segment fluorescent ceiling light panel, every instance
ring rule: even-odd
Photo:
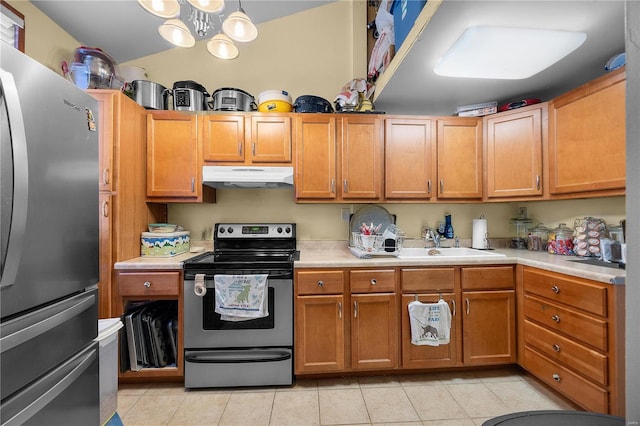
[[[435,73],[442,76],[470,78],[503,79],[525,79],[534,75],[557,62],[579,47],[586,40],[586,34],[581,32],[481,26],[469,27],[434,67]]]

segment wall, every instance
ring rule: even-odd
[[[9,4],[25,16],[25,54],[41,63],[56,72],[61,73],[61,62],[65,59],[68,63],[73,57],[74,50],[81,44],[45,15],[29,1],[22,1],[8,0]]]

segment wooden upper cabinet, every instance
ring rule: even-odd
[[[543,138],[545,134],[543,127],[547,113],[547,103],[532,106],[484,117],[486,161],[486,176],[487,198],[491,199],[503,197],[543,196]]]
[[[451,119],[437,119],[437,171],[438,175],[437,198],[442,199],[467,199],[482,198],[483,193],[482,188],[482,120],[478,118],[451,118]]]
[[[550,193],[555,194],[580,193],[595,191],[606,191],[619,190],[614,194],[623,194],[626,185],[625,162],[626,139],[625,124],[625,70],[621,68],[554,99],[550,104],[549,123],[549,159]]]
[[[202,129],[203,141],[203,160],[209,162],[244,162],[245,154],[244,150],[245,132],[245,117],[241,115],[212,114],[200,116],[203,121]]]
[[[385,123],[385,198],[390,199],[407,199],[422,200],[429,199],[433,196],[432,187],[435,176],[436,149],[434,123],[432,119],[416,118],[386,118]]]
[[[382,119],[377,115],[358,116],[354,115],[341,116],[340,123],[339,141],[341,141],[340,156],[341,186],[338,191],[344,200],[361,199],[367,199],[372,201],[380,199],[382,195],[383,151]]]
[[[197,201],[202,199],[201,168],[201,160],[199,154],[197,119],[196,115],[170,111],[154,111],[148,115],[147,138],[147,196],[150,201],[160,201],[164,199],[174,200]]]
[[[270,112],[269,114],[255,115],[251,116],[250,158],[252,163],[291,163],[292,157],[291,120],[290,115],[276,115]]]
[[[295,118],[294,133],[296,148],[295,177],[295,199],[320,199],[331,200],[336,199],[336,119],[333,114],[298,114]]]
[[[116,112],[117,103],[114,99],[114,95],[103,92],[90,91],[89,93],[99,102],[99,110],[97,127],[99,130],[99,165],[100,169],[99,182],[99,191],[112,191],[114,187],[114,160],[113,151],[115,134],[114,133],[114,123]]]

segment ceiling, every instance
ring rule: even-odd
[[[581,1],[577,0],[501,0],[497,1],[477,0],[445,0],[440,5],[426,27],[385,85],[379,88],[375,96],[375,109],[389,113],[403,114],[452,115],[457,106],[496,101],[500,104],[528,98],[538,98],[545,101],[605,73],[604,64],[613,56],[624,51],[624,1],[618,0]],[[547,69],[529,78],[521,80],[466,79],[442,77],[435,74],[433,68],[437,61],[466,28],[473,25],[486,25],[583,31],[588,35],[584,44],[564,59]],[[143,10],[134,0],[114,1],[88,0],[32,0],[33,4],[84,45],[101,47],[120,63],[173,48],[157,34],[157,27],[162,20]],[[323,5],[336,0],[244,0],[241,5],[254,22],[260,23]],[[227,2],[227,13],[237,10],[237,5],[232,0]],[[139,42],[131,43],[134,38]]]

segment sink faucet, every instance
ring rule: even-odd
[[[435,248],[440,248],[440,238],[439,234],[429,227],[425,235],[425,247],[426,245],[426,240],[427,242],[430,237],[433,241],[435,246]]]

